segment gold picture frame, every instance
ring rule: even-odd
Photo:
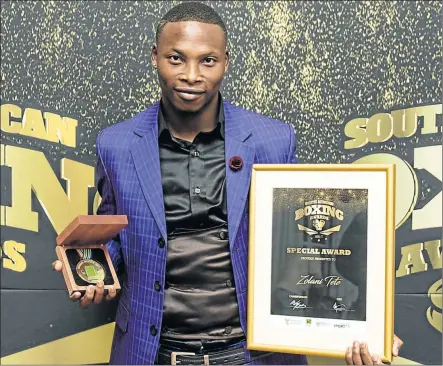
[[[345,358],[346,347],[352,346],[351,333],[363,335],[363,339],[352,339],[367,342],[370,353],[375,347],[383,362],[392,362],[392,349],[394,330],[395,232],[395,165],[388,164],[254,164],[252,172],[249,211],[248,301],[247,332],[247,347],[251,350],[278,352],[340,358]],[[370,206],[370,199],[377,201],[371,204],[371,212],[366,207],[367,219],[367,237],[373,224],[384,216],[384,270],[382,279],[378,278],[379,285],[383,280],[384,294],[382,301],[377,299],[378,303],[382,303],[384,316],[380,318],[374,315],[369,303],[372,299],[370,289],[377,291],[370,274],[371,268],[367,268],[365,287],[365,308],[369,309],[364,321],[365,325],[360,327],[362,322],[354,320],[344,321],[340,320],[341,324],[350,324],[349,329],[370,327],[368,319],[370,314],[378,326],[377,330],[369,330],[367,335],[373,342],[364,339],[364,332],[329,328],[329,318],[315,324],[323,323],[326,328],[303,328],[306,324],[298,321],[304,317],[284,315],[286,324],[290,321],[298,322],[289,330],[279,324],[281,315],[274,315],[270,313],[271,305],[267,305],[270,301],[272,288],[269,271],[272,254],[269,244],[273,245],[272,238],[272,209],[269,215],[269,209],[273,204],[269,197],[270,191],[278,188],[305,189],[311,187],[309,181],[315,189],[347,189],[351,187],[368,187],[367,205]],[[331,345],[325,345],[322,340],[333,339],[337,343],[348,338],[348,343],[336,350]],[[368,248],[372,243],[366,242],[367,266],[373,255]],[[297,339],[298,334],[309,334],[314,341]],[[304,177],[304,183],[294,182],[297,177]],[[339,188],[341,179],[348,177],[343,182],[343,188]],[[381,237],[382,233],[377,231],[375,235]],[[290,339],[294,334],[294,344]],[[385,205],[381,196],[385,197]],[[318,177],[323,177],[319,183]],[[371,287],[367,286],[371,280]],[[288,184],[285,180],[293,182]]]

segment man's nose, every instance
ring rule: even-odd
[[[184,76],[185,81],[186,81],[191,84],[198,82],[200,78],[199,72],[199,68],[197,64],[193,63],[188,63],[183,76]]]

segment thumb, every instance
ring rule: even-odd
[[[399,339],[399,338],[395,336],[394,339],[392,351],[392,353],[396,358],[399,354],[400,348],[402,347],[403,343],[403,341]]]
[[[63,267],[62,263],[60,262],[62,261],[57,260],[52,263],[53,270],[57,271],[61,271]]]

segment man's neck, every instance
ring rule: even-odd
[[[219,110],[218,106],[219,98],[215,98],[209,105],[205,106],[202,110],[197,113],[184,113],[177,110],[172,106],[169,106],[163,99],[162,104],[163,108],[162,111],[169,130],[172,135],[183,140],[192,142],[200,132],[209,132],[213,130],[217,122]]]

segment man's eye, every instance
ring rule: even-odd
[[[176,55],[171,55],[173,56],[169,56],[169,59],[174,62],[176,62],[174,63],[180,62],[180,57]]]
[[[207,64],[211,64],[215,63],[215,59],[210,57],[208,57],[204,59],[204,62]]]

